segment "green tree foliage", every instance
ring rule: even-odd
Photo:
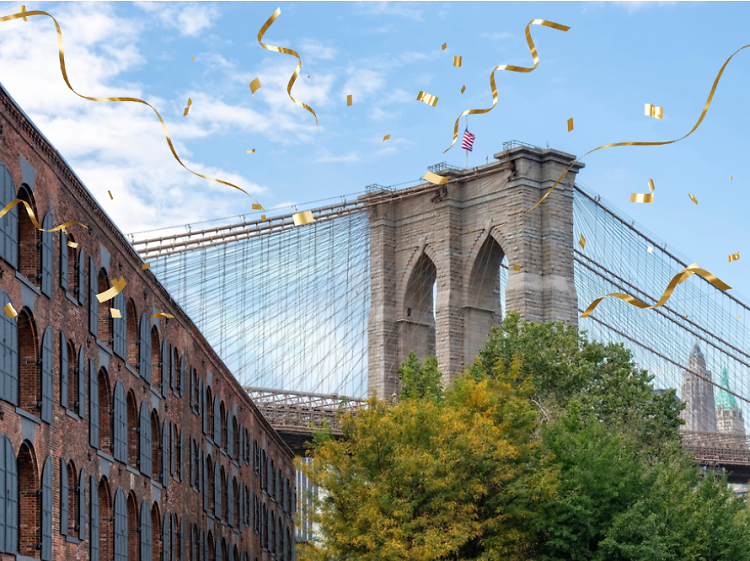
[[[312,464],[301,469],[325,492],[314,520],[320,524],[321,540],[298,549],[299,559],[384,561],[399,560],[672,561],[683,560],[730,561],[750,559],[750,520],[746,506],[727,489],[726,481],[702,476],[679,446],[680,404],[673,391],[656,394],[648,374],[635,368],[630,353],[623,346],[590,342],[576,329],[562,324],[533,324],[511,315],[491,335],[474,363],[444,391],[434,357],[421,362],[412,354],[401,367],[402,391],[395,405],[371,400],[367,409],[342,418],[343,437],[335,440],[330,433],[317,433]]]

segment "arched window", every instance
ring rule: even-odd
[[[114,398],[113,429],[113,438],[114,442],[113,449],[113,455],[116,460],[127,464],[128,457],[128,432],[127,401],[124,386],[120,380],[115,385]]]
[[[0,317],[0,354],[4,358],[0,363],[0,398],[14,405],[18,405],[18,390],[19,350],[17,318],[9,318],[4,312]],[[11,302],[8,294],[5,290],[0,290],[0,306],[4,306]],[[2,195],[2,173],[4,165],[0,164],[0,195]],[[4,221],[11,213],[7,213],[4,217],[0,218],[0,229]],[[0,243],[3,239],[3,235],[0,230]]]
[[[263,504],[262,509],[262,547],[264,550],[268,550],[269,540],[268,508],[267,508],[266,504]]]
[[[182,358],[177,347],[171,347],[170,368],[170,386],[175,396],[180,396],[181,372],[181,362]]]
[[[74,537],[78,537],[79,528],[78,527],[81,506],[79,500],[79,495],[77,487],[76,468],[72,459],[67,465],[63,490],[67,495],[67,497],[63,497],[61,492],[61,502],[67,499],[68,510],[65,517],[61,516],[61,534],[64,528],[65,534]]]
[[[162,561],[162,542],[161,537],[162,533],[161,524],[161,520],[159,512],[159,506],[155,501],[151,508],[151,519],[152,545],[150,561]]]
[[[222,499],[223,497],[221,485],[221,480],[222,474],[219,465],[218,461],[215,461],[213,470],[214,476],[214,498],[215,496],[214,515],[215,517],[220,519],[222,512]]]
[[[214,483],[215,479],[214,474],[214,466],[210,454],[206,456],[205,469],[206,477],[204,481],[205,487],[207,489],[208,507],[208,511],[209,515],[214,515],[215,507],[216,498],[215,493],[216,487]]]
[[[19,522],[18,518],[19,510],[19,482],[17,462],[13,446],[9,438],[4,435],[0,435],[0,483],[7,492],[0,495],[0,513],[4,513],[0,518],[0,552],[4,552],[14,554],[18,552]],[[36,469],[35,461],[32,469]],[[28,462],[23,465],[28,466]],[[29,459],[33,459],[32,455]]]
[[[111,350],[113,342],[113,319],[110,312],[110,307],[115,307],[113,300],[110,300],[98,303],[98,330],[97,337],[100,343],[107,345]],[[97,293],[101,293],[107,290],[111,287],[106,270],[103,268],[99,270],[98,279]]]
[[[179,430],[175,425],[174,429],[175,437],[175,446],[176,448],[174,452],[175,464],[175,469],[178,481],[183,481],[184,452],[185,446],[184,441],[185,435],[179,431]]]
[[[184,517],[181,521],[175,513],[172,518],[172,537],[171,542],[174,554],[172,559],[175,561],[182,561],[184,526]]]
[[[160,345],[160,341],[157,328],[155,325],[151,329],[151,388],[158,393],[160,389],[160,376],[161,368]]]
[[[111,453],[113,449],[112,431],[113,423],[111,393],[109,381],[107,373],[104,368],[100,368],[97,381],[98,385],[98,397],[99,413],[98,426],[99,436],[98,449],[106,453]]]
[[[240,461],[241,447],[240,440],[241,442],[241,432],[236,416],[233,416],[232,421],[232,438],[233,442],[232,447],[233,457],[236,463]]]
[[[127,465],[137,469],[140,455],[140,446],[137,404],[133,390],[127,393],[126,401],[127,423]]]
[[[220,403],[220,436],[221,440],[220,444],[220,448],[225,451],[227,450],[227,420],[225,404],[222,400]]]
[[[173,536],[172,531],[172,515],[168,510],[164,515],[162,523],[161,544],[162,558],[157,560],[155,557],[154,561],[170,561],[170,553],[174,545],[172,538]]]
[[[213,533],[209,531],[206,539],[207,539],[208,558],[207,561],[216,561],[215,544]]]
[[[29,441],[24,441],[19,449],[18,458],[18,490],[16,495],[18,499],[18,510],[24,514],[24,523],[19,526],[16,522],[17,534],[17,551],[22,555],[39,558],[40,552],[38,546],[41,540],[41,516],[42,498],[40,492],[40,482],[36,456],[33,446]]]
[[[127,500],[127,521],[128,525],[127,544],[127,561],[139,561],[140,542],[140,538],[137,502],[134,492],[130,491]]]
[[[118,488],[115,495],[114,508],[114,561],[130,561],[130,557],[129,553],[130,547],[129,531],[131,526],[131,519],[130,505],[126,503],[125,495],[122,489]]]
[[[41,367],[38,354],[39,342],[36,325],[32,314],[27,308],[23,308],[17,317],[18,323],[19,361],[18,387],[19,407],[29,413],[38,417],[41,411]]]
[[[114,354],[127,362],[127,357],[128,353],[127,346],[127,314],[125,296],[124,292],[119,292],[111,301],[110,308],[119,310],[121,318],[112,318],[112,336],[113,342],[112,347]]]
[[[19,273],[23,275],[39,289],[41,286],[41,253],[39,249],[41,245],[41,234],[35,227],[25,209],[18,216],[18,242],[19,246],[18,250],[19,260],[18,267]],[[35,216],[39,216],[33,195],[27,185],[24,184],[19,188],[17,198],[27,202],[33,210]]]
[[[191,367],[189,368],[190,382],[190,405],[193,412],[197,414],[200,401],[199,385],[197,378],[197,372],[195,368]]]
[[[213,404],[213,439],[215,444],[221,449],[222,431],[222,422],[220,402],[218,395],[215,394]]]
[[[147,502],[144,500],[141,505],[140,516],[140,525],[139,529],[140,539],[140,561],[152,561],[153,535],[152,515]]]
[[[151,445],[152,449],[151,454],[151,474],[153,479],[161,480],[162,456],[163,451],[168,458],[169,456],[168,450],[163,450],[162,445],[167,446],[168,440],[162,441],[160,433],[161,431],[161,427],[158,416],[157,411],[153,410],[151,413],[151,420],[150,424],[151,432]],[[162,482],[165,486],[167,482],[166,480]]]
[[[147,401],[143,400],[140,407],[139,424],[139,437],[140,454],[139,467],[142,474],[151,477],[152,473],[152,433],[150,408]]]
[[[45,216],[42,222],[42,228],[46,231],[41,232],[41,293],[51,298],[52,292],[52,271],[53,233],[48,231],[53,228],[54,217],[52,212],[48,212]]]
[[[94,257],[89,257],[89,331],[93,336],[98,336],[99,328],[99,304],[96,295],[98,292],[98,279],[97,266],[93,258]]]
[[[67,263],[67,287],[62,287],[67,290],[68,294],[77,298],[80,291],[78,269],[79,271],[79,249],[75,240],[72,234],[67,234],[67,243],[63,246],[61,243],[61,251],[66,254],[64,260],[61,256],[61,269],[63,265],[63,261]],[[63,232],[61,240],[66,236]]]
[[[222,465],[220,470],[221,478],[221,506],[220,515],[222,520],[228,521],[228,509],[229,505],[228,490],[228,483],[226,474],[225,470]]]
[[[94,476],[90,476],[91,486],[91,551],[98,549],[99,557],[98,559],[93,556],[89,561],[112,560],[115,550],[114,535],[114,516],[109,489],[106,479],[102,479],[97,487]],[[126,524],[127,513],[123,508],[124,519]],[[125,556],[121,561],[127,561]],[[117,561],[121,560],[116,557]],[[126,539],[125,544],[126,551]]]
[[[140,342],[139,338],[138,321],[136,313],[134,301],[129,298],[126,305],[126,325],[127,365],[137,372],[140,364]]]
[[[14,268],[18,269],[18,240],[19,206],[16,205],[0,219],[0,257],[10,264]],[[0,164],[0,207],[4,207],[16,198],[16,191],[10,171],[4,164]]]
[[[207,385],[205,390],[204,413],[203,411],[204,423],[204,433],[206,433],[210,441],[213,437],[214,417],[213,400],[210,386]]]
[[[230,506],[228,521],[229,525],[238,528],[241,526],[241,520],[239,519],[240,509],[240,500],[238,484],[236,477],[233,477],[232,485],[230,489],[231,495],[229,502]]]
[[[276,473],[273,459],[271,459],[270,471],[271,485],[271,490],[270,495],[272,500],[276,501],[277,497],[276,496]]]
[[[170,466],[171,449],[171,422],[167,419],[165,419],[162,426],[162,435],[161,437],[163,445],[161,457],[162,461],[160,467],[161,470],[160,475],[160,481],[165,486],[167,485]]]
[[[152,342],[150,318],[145,312],[141,317],[139,325],[139,355],[138,370],[141,377],[149,384],[151,384],[151,370],[152,352],[151,348]]]

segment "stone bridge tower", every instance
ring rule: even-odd
[[[577,297],[574,283],[573,188],[576,175],[583,164],[576,164],[544,202],[527,215],[522,214],[538,201],[576,157],[553,149],[518,146],[494,155],[497,162],[468,170],[446,169],[439,174],[452,177],[443,187],[429,184],[389,193],[381,191],[365,196],[380,201],[369,206],[371,261],[371,306],[368,329],[368,393],[387,400],[399,387],[398,367],[412,350],[421,358],[436,354],[445,383],[471,363],[485,343],[492,326],[501,322],[500,265],[506,255],[510,266],[504,306],[509,311],[516,310],[527,320],[542,321],[561,320],[577,325]],[[435,299],[432,286],[437,285]]]

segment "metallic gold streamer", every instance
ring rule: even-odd
[[[497,90],[494,78],[494,73],[498,70],[504,70],[525,73],[533,71],[538,66],[539,60],[529,29],[530,25],[534,24],[546,26],[557,30],[566,31],[570,29],[570,27],[545,20],[535,19],[528,24],[525,31],[527,42],[535,64],[532,68],[520,67],[509,65],[501,65],[496,67],[492,72],[490,78],[491,89],[493,96],[493,102],[492,107],[485,109],[477,109],[464,111],[458,117],[454,126],[454,132],[452,144],[443,152],[445,153],[453,147],[458,137],[458,129],[460,118],[466,115],[482,114],[487,113],[493,109],[497,103]]]
[[[266,215],[261,215],[261,221],[265,221],[266,219]]]
[[[151,264],[150,263],[146,263],[142,264],[142,270],[145,270],[150,269]]]
[[[280,14],[280,8],[277,9],[269,19],[268,19],[259,32],[258,37],[258,41],[262,47],[270,51],[288,54],[297,58],[299,62],[287,86],[287,91],[290,98],[293,102],[313,114],[316,120],[316,126],[318,126],[317,116],[312,108],[305,104],[294,99],[291,95],[291,91],[295,81],[301,69],[302,64],[300,56],[293,50],[286,48],[267,45],[262,42],[262,38],[265,33],[270,27]]]
[[[158,312],[158,313],[151,317],[156,319],[161,318],[167,318],[174,319],[174,317],[173,315],[162,312]]]
[[[648,182],[649,187],[650,191],[654,191],[655,189],[654,183],[652,179],[649,179]]]
[[[350,95],[347,95],[347,106],[351,106],[352,104],[352,94],[348,94]]]
[[[13,309],[12,303],[9,302],[9,303],[5,305],[3,309],[6,315],[11,319],[15,318],[18,315],[14,308]]]
[[[147,106],[155,112],[159,120],[163,130],[171,152],[180,165],[189,172],[199,177],[235,188],[250,196],[245,190],[234,184],[218,179],[202,175],[187,168],[177,155],[163,119],[157,110],[147,102],[138,98],[126,97],[108,97],[104,98],[84,96],[75,91],[69,81],[65,64],[63,42],[61,29],[55,18],[45,11],[34,10],[5,16],[0,18],[0,23],[22,18],[25,20],[26,16],[42,15],[50,17],[55,24],[57,36],[60,66],[63,78],[68,88],[75,94],[81,98],[92,101],[109,102],[114,102],[118,101],[139,103]]]
[[[255,152],[255,149],[251,149],[253,150],[246,151],[246,153],[250,154]]]
[[[462,95],[465,91],[465,85],[463,85],[461,89],[461,90]]]
[[[690,194],[688,194],[689,198],[697,205],[698,203],[697,199],[693,196]]]
[[[650,306],[631,296],[621,293],[611,293],[598,298],[592,302],[580,317],[583,318],[588,317],[603,299],[608,296],[613,296],[641,309],[649,309],[661,307],[669,300],[676,286],[693,274],[697,274],[719,289],[724,291],[732,288],[709,272],[698,267],[697,264],[692,264],[681,271],[673,277],[668,286],[659,300],[655,305]]]
[[[97,300],[101,303],[109,300],[113,298],[123,290],[127,283],[122,277],[118,280],[116,279],[111,281],[112,287],[105,291],[96,295]]]
[[[189,112],[191,104],[192,104],[191,98],[188,99],[187,107],[185,108],[183,116],[187,116]]]
[[[262,206],[259,204],[253,204],[252,207],[253,210],[263,210]]]
[[[294,225],[297,226],[306,224],[314,222],[314,218],[311,211],[307,210],[309,211],[305,211],[298,213],[294,214],[293,217]]]
[[[23,204],[29,217],[36,229],[45,232],[53,232],[59,230],[65,231],[65,228],[69,226],[78,224],[87,229],[89,229],[88,227],[78,222],[72,221],[66,222],[50,230],[44,230],[39,224],[30,205],[27,202],[20,199],[14,199],[0,211],[0,219],[17,204]]]
[[[631,193],[630,202],[637,203],[649,203],[653,202],[653,193],[640,194],[636,193]]]
[[[111,316],[113,318],[122,318],[120,310],[115,308],[110,308]]]
[[[385,140],[387,140],[390,139],[391,135],[389,134],[388,134],[384,136],[382,141],[381,143],[381,147]]]
[[[251,90],[252,95],[254,96],[254,94],[257,90],[261,88],[261,84],[260,83],[259,78],[256,77],[250,84],[249,86]]]
[[[111,193],[111,190],[108,190],[108,194],[109,194],[111,200],[113,200],[113,197]]]
[[[455,67],[461,67],[462,63],[462,57],[460,56],[454,56],[453,65]]]
[[[78,243],[70,241],[68,241],[67,244],[69,247],[74,248],[74,249],[78,247]]]
[[[582,249],[585,249],[586,241],[585,237],[581,234],[579,242],[579,246],[580,245]]]
[[[423,177],[426,181],[438,185],[444,185],[449,179],[449,177],[445,177],[437,175],[429,171],[427,171]]]
[[[21,5],[20,7],[20,11],[21,13],[25,13],[26,12],[25,7],[25,5]],[[26,21],[28,21],[26,17],[27,16],[23,16],[23,20]]]
[[[191,56],[191,60],[194,61],[194,57]]]
[[[732,180],[732,175],[730,175],[730,180]]]
[[[571,118],[567,120],[568,132],[570,132],[575,129],[574,128],[573,122],[573,118]]]
[[[730,263],[733,261],[739,260],[740,257],[739,252],[738,253],[729,255],[728,260],[729,264]]]
[[[663,107],[656,107],[651,104],[645,103],[645,115],[659,119],[663,119]]]
[[[422,91],[420,91],[416,99],[434,107],[438,101],[438,97],[434,96]]]
[[[675,143],[691,135],[700,125],[705,117],[710,106],[716,89],[726,67],[733,57],[740,51],[750,47],[750,43],[740,48],[729,57],[721,68],[714,82],[702,112],[698,120],[692,129],[684,136],[676,140],[660,142],[624,142],[608,144],[598,147],[588,152],[579,158],[569,166],[556,182],[534,206],[523,214],[529,213],[541,203],[552,191],[565,176],[570,169],[583,158],[589,154],[601,149],[611,147],[634,146],[657,146]]]

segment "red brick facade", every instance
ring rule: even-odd
[[[11,173],[15,196],[31,203],[39,221],[53,211],[54,225],[73,220],[91,228],[68,227],[66,240],[78,242],[78,249],[71,248],[65,265],[61,257],[62,232],[52,234],[51,298],[42,293],[42,233],[31,228],[25,210],[18,207],[18,268],[0,258],[0,288],[18,312],[18,406],[0,399],[0,433],[9,436],[18,469],[19,557],[43,558],[43,513],[42,474],[46,459],[51,457],[51,559],[89,561],[94,550],[101,561],[114,560],[118,520],[115,508],[117,491],[121,488],[127,517],[127,561],[236,561],[293,560],[294,531],[292,520],[295,477],[292,452],[280,439],[200,333],[149,270],[143,271],[141,259],[56,151],[0,87],[0,161]],[[97,293],[122,276],[127,282],[120,319],[108,319],[111,301],[98,306],[98,336],[90,333],[90,257],[96,266]],[[52,422],[43,421],[43,337],[51,325]],[[114,459],[116,386],[123,385],[122,401],[126,416],[125,462]],[[151,385],[140,375],[141,323],[144,313],[149,322]],[[113,352],[111,322],[123,322],[127,348],[124,360]],[[143,436],[140,431],[144,406],[151,425],[148,431],[151,465],[141,465]],[[91,442],[92,378],[96,382],[98,438],[96,447]],[[213,442],[213,403],[205,398],[219,399],[221,443]],[[98,549],[92,542],[92,493],[98,496]],[[175,388],[169,382],[163,396],[160,386],[162,361],[168,361]],[[68,363],[67,388],[62,383],[63,345]],[[63,505],[67,505],[68,529],[66,537],[61,527]],[[192,442],[210,459],[199,466]],[[84,251],[86,274],[79,278],[78,255]],[[149,319],[159,310],[175,315],[174,319]],[[164,521],[171,527],[166,544],[161,540]],[[149,556],[142,553],[145,536],[150,535]],[[162,482],[162,456],[168,465],[166,483]],[[79,528],[79,506],[85,511],[85,527]],[[204,509],[204,493],[217,504]],[[14,554],[0,553],[0,561],[17,558]],[[163,358],[162,345],[166,338],[169,353]],[[259,458],[266,459],[263,466],[255,465]],[[227,424],[233,438],[228,444]],[[215,494],[214,478],[221,495]],[[60,479],[67,470],[65,485]],[[81,495],[80,481],[86,481]]]

